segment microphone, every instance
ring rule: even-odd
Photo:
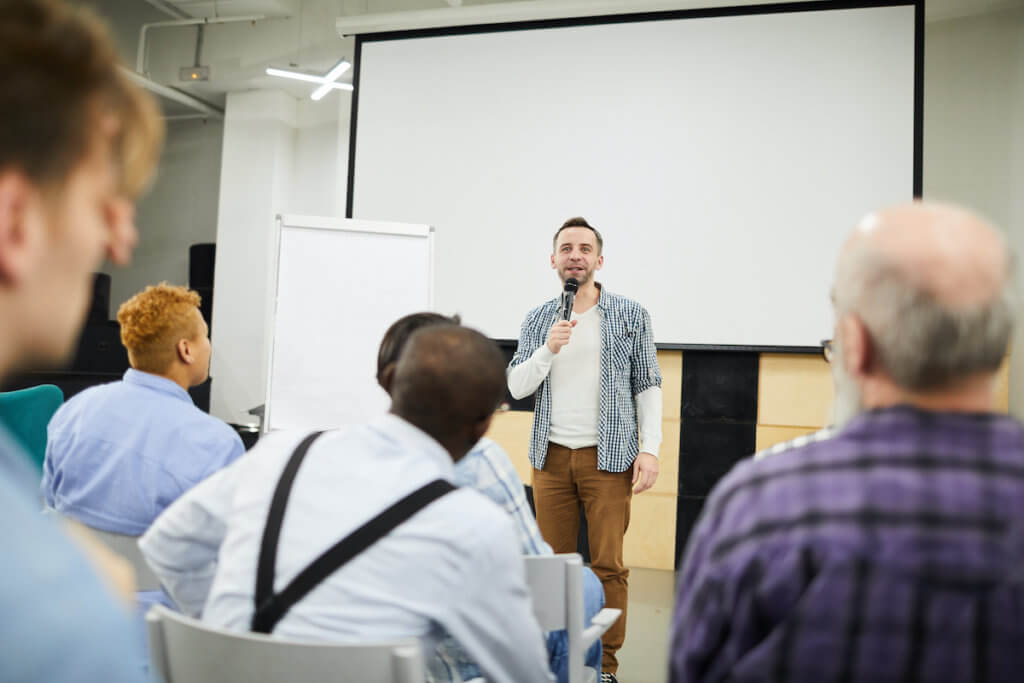
[[[568,321],[570,320],[573,308],[575,295],[578,290],[578,279],[569,277],[564,284],[564,289],[562,297],[562,319]]]

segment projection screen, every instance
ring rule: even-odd
[[[550,264],[553,233],[566,218],[581,215],[603,232],[605,263],[597,278],[609,290],[638,300],[650,310],[657,342],[664,348],[742,347],[804,349],[831,335],[832,313],[828,296],[837,249],[858,219],[873,208],[909,200],[920,192],[921,8],[917,3],[859,6],[848,3],[809,3],[798,5],[763,6],[358,36],[348,196],[350,218],[429,224],[436,229],[435,306],[496,339],[516,339],[526,311],[559,293],[560,284]]]

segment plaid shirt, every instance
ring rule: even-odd
[[[639,439],[635,396],[650,387],[661,387],[661,377],[658,365],[649,314],[640,304],[600,287],[597,306],[601,317],[601,364],[598,443],[598,469],[610,472],[622,472],[631,466],[639,451]],[[560,296],[529,311],[522,325],[517,349],[509,365],[510,369],[528,360],[537,349],[546,342],[549,329],[559,319]],[[529,457],[534,468],[543,469],[546,458],[552,405],[549,375],[537,390]]]
[[[504,510],[514,521],[524,555],[553,555],[552,547],[543,540],[532,511],[526,498],[524,486],[504,449],[491,439],[482,438],[467,455],[456,463],[454,481],[456,486],[472,488],[480,492]]]
[[[525,495],[524,486],[508,456],[498,443],[482,437],[469,453],[455,464],[454,482],[456,486],[472,488],[480,492],[500,507],[513,518],[524,555],[553,555],[552,547],[543,540]],[[428,683],[444,683],[450,681],[467,681],[482,676],[480,669],[451,636],[446,633],[435,650],[435,656],[428,664]]]
[[[835,435],[740,464],[715,487],[689,543],[682,574],[671,642],[671,681],[708,681],[1019,681],[1024,669],[1024,426],[1009,417],[989,414],[939,414],[903,406],[864,413]]]

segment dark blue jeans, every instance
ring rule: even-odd
[[[565,630],[549,632],[547,639],[547,646],[549,653],[551,671],[555,674],[559,683],[568,683],[568,636]],[[603,607],[605,602],[604,593],[601,582],[589,567],[584,567],[582,573],[583,580],[584,624],[588,625],[590,621]],[[600,672],[602,653],[601,642],[599,638],[585,654],[585,665]]]
[[[471,661],[455,640],[449,634],[444,634],[438,646],[438,654],[444,653],[442,657],[432,658],[428,655],[428,667],[431,671],[429,680],[453,680],[455,671],[464,682],[482,676],[475,662]],[[565,630],[550,632],[547,637],[547,645],[550,669],[556,676],[559,683],[568,683],[568,636]],[[584,621],[585,625],[601,610],[605,602],[602,584],[589,567],[584,567],[582,573],[583,579]],[[586,652],[585,665],[600,671],[602,656],[601,641],[599,640]]]

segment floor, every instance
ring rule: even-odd
[[[629,585],[629,604],[627,612],[627,633],[625,643],[618,655],[619,663],[618,679],[622,683],[663,683],[667,680],[668,636],[674,602],[676,573],[672,571],[632,568],[630,572]]]

